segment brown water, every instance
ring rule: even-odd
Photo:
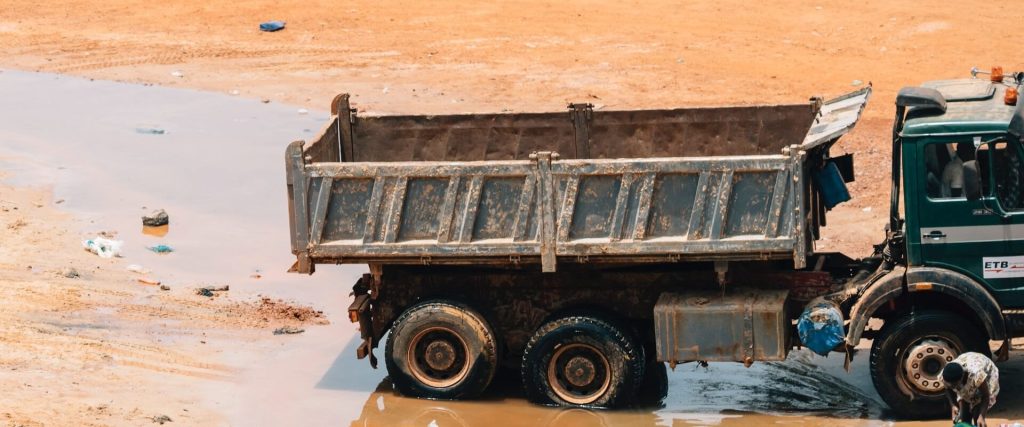
[[[61,206],[84,219],[83,232],[115,231],[124,244],[125,264],[140,264],[153,271],[153,278],[169,284],[230,283],[233,295],[269,294],[322,308],[335,323],[308,329],[304,335],[267,341],[260,352],[225,355],[231,365],[248,367],[234,380],[199,389],[210,406],[226,414],[234,425],[429,426],[478,426],[703,425],[746,426],[768,424],[820,426],[871,426],[892,424],[869,381],[866,350],[855,359],[852,373],[842,372],[842,360],[795,352],[785,363],[757,364],[748,369],[736,364],[682,365],[669,374],[670,391],[664,402],[624,411],[563,410],[526,404],[513,377],[500,380],[481,401],[445,402],[401,398],[391,392],[384,372],[355,359],[356,328],[344,321],[350,286],[364,270],[363,266],[323,267],[312,277],[285,274],[290,263],[283,152],[289,141],[307,138],[327,120],[326,112],[298,115],[294,107],[196,91],[86,80],[53,75],[3,71],[0,75],[0,162],[14,184],[53,185],[55,199],[65,199]],[[1017,355],[1002,367],[1003,391],[994,418],[1024,418],[1024,360]],[[141,216],[160,207],[170,214],[170,227],[140,231]],[[176,251],[160,256],[145,247],[165,243]],[[163,135],[139,133],[136,128],[164,128]]]

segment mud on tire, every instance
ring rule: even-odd
[[[952,313],[940,311],[926,311],[909,315],[887,321],[871,346],[870,367],[872,380],[878,393],[894,412],[906,418],[937,418],[949,415],[948,401],[941,390],[922,390],[911,382],[915,380],[909,377],[904,363],[916,347],[928,343],[936,343],[940,347],[945,346],[959,354],[971,351],[988,354],[985,332],[966,319]],[[945,355],[934,361],[928,371],[941,370],[947,358],[952,359],[955,355]]]
[[[526,393],[530,400],[537,403],[585,407],[614,407],[629,404],[637,392],[644,377],[645,358],[643,349],[628,330],[611,322],[587,315],[561,317],[540,327],[528,343],[524,352],[521,372]]]
[[[466,305],[449,301],[427,301],[410,307],[395,321],[386,344],[385,353],[386,367],[395,389],[403,395],[435,399],[459,399],[477,396],[486,389],[491,382],[497,369],[497,346],[494,333],[484,318]]]

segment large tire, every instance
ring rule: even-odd
[[[612,323],[589,315],[581,315],[560,318],[549,322],[540,327],[528,343],[524,352],[521,372],[526,393],[530,400],[538,403],[577,407],[613,407],[625,405],[634,397],[644,377],[645,352],[628,330]]]
[[[388,372],[395,389],[403,395],[435,399],[458,399],[475,397],[484,391],[491,382],[497,369],[497,344],[491,328],[483,317],[465,305],[448,301],[428,301],[416,305],[408,309],[396,320],[386,344],[385,359]]]
[[[940,311],[926,311],[915,314],[908,314],[899,318],[887,320],[871,348],[870,365],[872,380],[878,393],[894,412],[906,418],[937,418],[949,415],[948,401],[944,395],[944,388],[936,377],[946,363],[961,354],[970,351],[988,353],[985,331],[979,329],[972,323],[956,314]]]

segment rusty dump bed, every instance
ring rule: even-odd
[[[571,104],[568,113],[355,117],[344,94],[335,99],[332,119],[312,143],[294,142],[286,152],[293,252],[298,256],[297,271],[311,273],[316,263],[363,263],[536,264],[550,272],[561,262],[658,262],[688,260],[792,259],[801,268],[825,215],[812,175],[827,159],[829,146],[854,126],[871,92],[869,87],[832,100],[790,105],[630,111],[594,111],[589,105]]]

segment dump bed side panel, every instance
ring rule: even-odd
[[[296,220],[296,233],[306,224],[306,238],[294,240],[296,252],[306,252],[314,262],[475,262],[541,262],[545,270],[554,269],[556,262],[613,259],[617,261],[700,259],[759,259],[792,257],[804,240],[799,238],[801,221],[792,220],[802,202],[801,168],[798,158],[779,155],[717,158],[667,158],[632,160],[552,160],[543,152],[536,160],[482,162],[326,163],[296,164],[293,176],[304,176],[306,191],[295,191],[293,212],[308,215],[308,221]]]
[[[589,105],[573,104],[568,113],[470,114],[464,115],[355,117],[352,121],[351,140],[353,155],[346,162],[525,160],[531,152],[555,151],[567,159],[672,157],[777,154],[785,146],[802,140],[815,116],[815,105],[809,104],[737,107],[695,108],[663,110],[612,111],[593,110]]]

